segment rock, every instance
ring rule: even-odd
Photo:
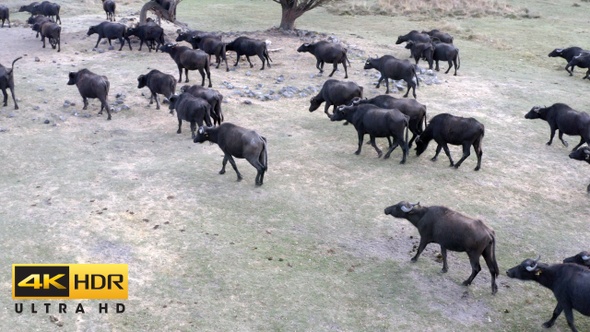
[[[243,104],[247,105],[251,105],[252,103],[252,101],[250,100],[245,100],[244,99]]]
[[[42,91],[46,90],[42,87],[40,87],[36,89],[38,90],[36,91]]]
[[[46,121],[45,119],[43,123],[45,124],[49,124],[50,122],[50,120],[46,119]]]
[[[33,110],[38,110],[41,108],[39,106],[35,106],[34,105]]]
[[[222,84],[224,86],[228,89],[231,90],[235,88],[232,84],[226,81],[223,81]]]
[[[35,57],[34,61],[36,62],[40,62],[40,58],[39,57]]]

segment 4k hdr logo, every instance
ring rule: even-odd
[[[12,271],[13,280],[12,295],[13,299],[128,299],[128,264],[12,264]]]

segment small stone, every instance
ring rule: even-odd
[[[244,99],[243,104],[247,105],[251,105],[252,103],[253,102],[249,100],[245,100]]]
[[[38,90],[36,91],[42,91],[46,90],[42,87],[40,87],[36,89]]]
[[[39,57],[35,57],[34,61],[36,62],[40,62],[40,58]]]
[[[43,123],[45,124],[49,124],[50,122],[50,120],[46,119],[46,121],[45,119]]]
[[[33,110],[38,110],[41,108],[39,106],[35,106],[34,105]]]

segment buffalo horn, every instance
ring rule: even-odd
[[[411,207],[407,207],[406,205],[402,205],[401,208],[402,211],[406,213],[410,212],[413,208],[413,204]],[[411,206],[411,203],[410,204]]]
[[[354,97],[352,100],[352,105],[358,105],[361,99],[360,97]]]
[[[582,260],[586,261],[590,260],[590,255],[584,255],[580,258],[582,258]]]
[[[563,49],[556,49],[556,51],[560,53],[563,52]]]

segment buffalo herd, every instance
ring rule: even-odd
[[[324,111],[331,121],[344,121],[353,125],[357,132],[357,147],[355,154],[360,154],[365,134],[369,135],[371,144],[379,157],[388,158],[398,145],[402,151],[401,164],[405,164],[412,144],[416,144],[416,156],[421,155],[433,139],[437,145],[433,162],[443,149],[453,167],[458,168],[470,154],[472,146],[477,158],[476,172],[481,169],[484,125],[476,119],[441,113],[427,119],[426,106],[416,100],[416,89],[419,85],[418,62],[423,58],[431,69],[439,70],[439,61],[448,61],[447,73],[454,67],[455,77],[460,66],[459,51],[451,35],[437,29],[421,32],[414,30],[398,37],[396,44],[405,43],[415,63],[389,55],[366,59],[364,69],[376,69],[380,76],[376,88],[385,80],[386,93],[369,99],[363,97],[364,88],[352,81],[326,80],[318,94],[311,98],[309,111],[313,112],[324,103]],[[112,39],[118,39],[122,50],[126,41],[132,51],[130,36],[136,36],[140,41],[139,51],[145,42],[147,49],[168,53],[178,68],[179,79],[155,69],[138,76],[138,88],[148,87],[151,105],[154,101],[160,110],[159,94],[169,103],[170,114],[176,111],[180,135],[183,120],[189,122],[194,143],[212,142],[217,144],[224,154],[220,174],[224,174],[228,160],[236,173],[238,181],[243,179],[233,158],[245,158],[257,171],[255,185],[261,186],[268,167],[267,139],[255,131],[225,121],[221,108],[223,97],[219,91],[211,89],[211,55],[215,56],[216,68],[223,62],[228,72],[227,51],[236,52],[236,67],[241,56],[245,56],[251,68],[250,56],[258,56],[262,64],[260,70],[271,67],[267,41],[241,36],[229,42],[222,42],[222,36],[201,31],[178,31],[177,42],[185,41],[193,47],[179,45],[166,40],[164,30],[153,22],[131,27],[114,22],[116,5],[114,0],[102,0],[107,20],[88,29],[87,36],[97,34],[96,48],[104,37],[110,45]],[[429,243],[440,244],[443,265],[442,272],[448,272],[447,250],[467,253],[471,266],[471,273],[462,285],[470,285],[481,269],[479,260],[482,255],[490,273],[492,295],[498,291],[496,280],[500,273],[496,257],[496,234],[481,220],[469,217],[444,206],[428,206],[402,201],[385,209],[384,214],[407,220],[418,229],[421,241],[411,262],[415,262]],[[536,259],[528,259],[506,271],[508,277],[523,280],[532,280],[552,290],[557,301],[552,317],[543,326],[551,327],[563,311],[569,326],[575,332],[573,310],[590,317],[590,253],[583,251],[559,264],[547,265]],[[561,142],[567,147],[563,134],[580,137],[569,158],[590,163],[590,147],[581,145],[590,143],[590,114],[574,110],[564,103],[556,103],[548,107],[535,106],[525,115],[525,119],[543,119],[550,126],[550,139],[546,144],[551,145],[556,131]],[[60,5],[45,1],[20,7],[20,11],[27,11],[32,15],[28,22],[41,37],[45,48],[45,37],[59,53],[61,24]],[[111,121],[111,110],[107,100],[110,86],[108,77],[83,69],[69,74],[68,85],[76,85],[86,110],[89,98],[100,99],[100,115],[105,109]],[[348,50],[340,44],[326,41],[302,44],[296,51],[312,53],[316,60],[316,67],[322,74],[325,63],[332,63],[331,78],[340,63],[344,69],[344,79],[348,78]],[[548,57],[562,57],[568,62],[564,69],[572,76],[575,67],[590,68],[590,53],[578,47],[552,50]],[[19,58],[14,59],[10,68],[0,65],[0,87],[7,107],[7,88],[11,92],[15,110],[18,106],[14,93],[14,65]],[[390,97],[389,80],[405,81],[407,88],[404,98],[412,91],[414,99]],[[201,85],[183,86],[176,95],[177,82],[182,82],[183,68],[186,82],[189,70],[198,70],[202,76]],[[447,144],[462,146],[463,156],[455,163],[452,158]],[[387,138],[389,145],[385,154],[376,146],[376,137]],[[0,20],[10,23],[8,9],[0,4]],[[583,78],[589,78],[590,69]]]

